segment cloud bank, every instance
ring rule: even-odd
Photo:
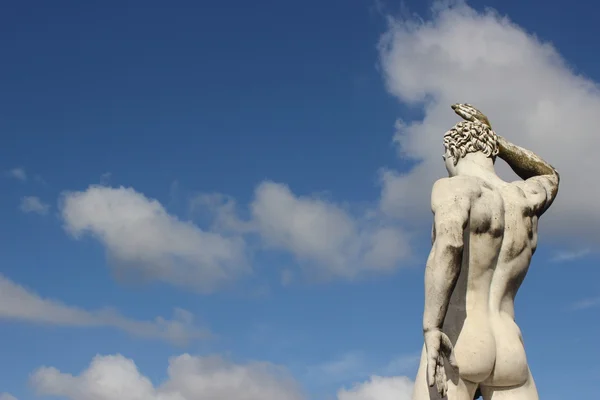
[[[281,368],[268,363],[260,363],[256,362],[243,365],[234,364],[218,356],[210,357],[196,357],[186,354],[169,359],[168,378],[162,385],[156,386],[146,377],[141,375],[133,361],[120,355],[95,357],[87,369],[77,376],[61,372],[51,367],[43,367],[34,372],[30,381],[38,394],[50,396],[62,396],[71,400],[187,400],[204,399],[208,400],[227,399],[250,400],[302,400],[303,396],[296,384]]]
[[[87,368],[78,375],[64,373],[53,367],[42,367],[33,372],[29,382],[39,396],[60,396],[72,400],[220,400],[225,399],[248,400],[307,400],[307,396],[284,368],[267,362],[250,362],[243,364],[237,364],[220,356],[211,356],[201,357],[185,354],[170,359],[165,383],[154,385],[150,379],[140,373],[134,361],[118,354],[109,356],[96,356]],[[366,382],[357,384],[350,389],[340,389],[337,395],[337,400],[408,400],[412,390],[412,383],[407,377],[373,377]]]
[[[368,273],[389,273],[400,266],[400,262],[410,255],[408,236],[392,221],[382,219],[375,214],[355,215],[336,204],[313,196],[296,196],[287,185],[266,181],[256,187],[254,198],[248,206],[250,220],[240,220],[235,200],[222,194],[201,194],[192,200],[192,208],[208,211],[214,221],[210,230],[203,230],[191,222],[185,222],[172,215],[155,199],[150,199],[131,188],[116,188],[93,185],[85,190],[64,193],[59,206],[66,231],[75,238],[91,236],[103,244],[113,267],[120,274],[138,274],[143,277],[192,288],[204,293],[212,292],[232,283],[251,272],[247,239],[252,236],[259,238],[263,249],[284,251],[293,255],[299,263],[317,277],[325,279],[339,278],[352,279]]]
[[[90,311],[77,307],[67,305],[55,300],[45,299],[8,279],[0,274],[0,319],[7,319],[63,326],[80,327],[112,327],[126,332],[134,336],[166,340],[178,344],[186,344],[189,340],[206,338],[210,336],[208,330],[195,327],[193,323],[193,315],[183,309],[176,309],[172,321],[159,316],[153,321],[145,321],[128,318],[123,316],[113,309],[105,309],[94,311]]]

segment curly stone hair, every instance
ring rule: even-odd
[[[454,164],[456,165],[459,159],[463,157],[468,153],[481,152],[494,160],[499,151],[497,141],[497,136],[493,130],[487,125],[476,120],[474,121],[462,121],[456,124],[454,127],[444,134],[444,146],[454,158]]]

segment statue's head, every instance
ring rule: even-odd
[[[462,121],[456,124],[454,127],[444,134],[444,143],[445,151],[444,158],[446,166],[450,175],[456,175],[456,167],[460,160],[470,153],[480,153],[491,159],[493,163],[498,152],[497,136],[488,124],[482,122],[477,119],[470,121]]]

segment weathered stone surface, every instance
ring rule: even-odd
[[[528,365],[521,333],[514,317],[514,299],[528,269],[537,245],[538,220],[551,205],[558,192],[559,176],[555,169],[532,152],[509,142],[494,132],[487,117],[469,104],[456,104],[451,108],[464,119],[444,135],[444,158],[449,177],[441,179],[434,184],[431,199],[434,221],[432,232],[432,248],[427,262],[425,276],[425,303],[423,319],[424,344],[413,396],[413,400],[438,399],[446,395],[448,400],[470,400],[479,395],[486,399],[500,400],[505,399],[533,400],[539,397]],[[496,175],[494,165],[495,157],[502,157],[523,180],[515,182],[505,182]]]

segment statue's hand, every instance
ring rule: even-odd
[[[454,104],[450,107],[455,111],[455,113],[467,121],[474,122],[480,122],[487,125],[491,128],[491,124],[489,122],[488,118],[480,111],[473,106],[469,104],[465,104],[457,103],[459,104]]]
[[[448,336],[438,329],[434,329],[424,332],[424,338],[427,355],[427,380],[430,387],[435,384],[438,392],[442,398],[446,396],[448,387],[444,364],[444,357],[452,367],[458,369],[453,350],[453,346]]]

